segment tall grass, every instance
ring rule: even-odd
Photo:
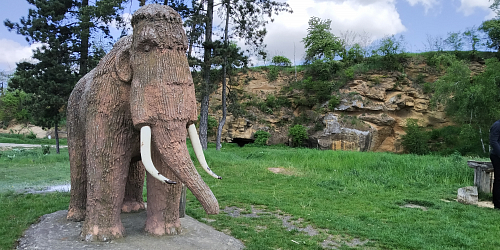
[[[223,177],[222,181],[204,178],[209,184],[222,207],[235,205],[244,208],[251,204],[265,207],[270,211],[290,214],[307,222],[317,228],[327,229],[334,234],[352,236],[370,240],[374,247],[385,249],[479,249],[500,247],[500,239],[494,235],[500,232],[500,213],[490,209],[467,206],[454,202],[458,188],[473,184],[473,171],[467,166],[464,158],[457,156],[450,157],[399,155],[384,153],[370,153],[331,151],[321,151],[308,149],[256,148],[231,148],[219,152],[209,149],[206,153],[209,164],[213,170]],[[208,216],[216,220],[212,225],[221,230],[244,231],[241,235],[249,249],[271,249],[292,247],[307,249],[316,248],[324,238],[319,237],[314,245],[307,241],[299,247],[291,241],[304,236],[299,231],[292,234],[281,233],[281,241],[276,241],[275,236],[254,230],[260,222],[242,222],[228,223],[224,215]],[[274,174],[267,169],[271,167],[283,167],[289,170],[293,175]],[[206,216],[198,206],[187,210],[198,218]],[[404,204],[425,205],[428,211],[412,208],[401,208]],[[266,222],[273,224],[272,219]]]

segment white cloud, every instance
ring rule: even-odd
[[[459,8],[457,10],[458,12],[462,12],[466,17],[475,13],[476,9],[480,9],[488,12],[488,16],[485,16],[485,20],[491,19],[495,17],[496,16],[495,12],[494,12],[489,8],[492,3],[490,0],[460,0],[461,3]]]
[[[407,2],[412,6],[416,6],[414,5],[421,4],[425,9],[426,14],[428,10],[432,8],[436,5],[439,4],[439,0],[407,0]]]
[[[12,40],[6,39],[0,39],[0,70],[4,70],[9,71],[16,69],[16,63],[27,60],[31,60],[33,54],[33,50],[37,48],[41,47],[41,44],[33,44],[30,46],[24,46]]]
[[[340,36],[340,32],[349,30],[361,34],[366,33],[370,34],[372,39],[378,39],[388,35],[393,35],[407,30],[402,23],[396,8],[396,0],[335,0],[331,1],[321,0],[288,0],[289,5],[294,10],[293,14],[286,13],[282,13],[275,18],[275,22],[268,25],[267,29],[268,31],[265,41],[270,56],[279,55],[285,56],[293,61],[295,44],[295,59],[298,64],[303,59],[305,52],[304,46],[301,40],[307,35],[308,21],[310,17],[315,16],[323,19],[330,19],[332,31],[335,35]]]

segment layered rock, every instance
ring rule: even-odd
[[[339,90],[340,104],[331,112],[327,112],[328,102],[310,109],[305,107],[297,106],[275,110],[271,114],[262,112],[253,106],[247,109],[248,116],[236,118],[229,115],[223,130],[222,137],[223,141],[230,142],[239,138],[251,140],[255,131],[262,130],[272,133],[268,144],[288,143],[288,130],[295,118],[304,116],[307,121],[309,139],[306,144],[310,147],[331,150],[381,151],[402,152],[401,136],[405,134],[406,120],[410,118],[418,120],[419,125],[428,128],[439,128],[453,124],[446,116],[442,107],[430,108],[430,96],[422,91],[422,82],[435,82],[442,73],[431,71],[426,64],[410,63],[405,69],[406,74],[399,72],[375,72],[355,77]],[[263,101],[270,94],[278,96],[282,88],[295,79],[293,74],[286,75],[282,74],[275,82],[268,82],[265,72],[252,71],[247,75],[240,75],[238,84],[231,86],[233,90],[237,89],[245,95],[251,95]],[[214,107],[220,105],[221,88],[212,95],[211,102]],[[478,71],[482,69],[481,64],[471,64],[471,69]],[[212,116],[220,117],[221,111],[215,111]],[[300,92],[294,91],[292,95],[301,95]]]

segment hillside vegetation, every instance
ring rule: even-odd
[[[396,54],[373,53],[370,57],[362,57],[353,62],[317,60],[297,68],[297,74],[294,67],[275,65],[258,67],[238,71],[229,81],[229,119],[222,133],[223,141],[234,142],[243,139],[252,140],[255,132],[262,131],[270,133],[268,144],[285,144],[293,146],[289,129],[297,125],[303,126],[309,136],[299,146],[327,149],[403,152],[422,154],[432,153],[447,154],[458,152],[464,155],[486,155],[488,148],[488,128],[499,116],[499,86],[494,80],[500,67],[494,52],[452,51],[430,52],[415,54],[400,51]],[[211,115],[215,118],[212,128],[212,138],[215,139],[217,121],[220,117],[220,98],[221,86],[211,96]]]

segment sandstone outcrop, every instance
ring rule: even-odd
[[[402,152],[401,140],[408,118],[417,119],[419,125],[428,128],[438,128],[454,124],[444,113],[443,107],[430,108],[430,94],[424,93],[423,82],[435,82],[443,73],[431,69],[424,63],[413,63],[408,64],[403,72],[370,72],[355,77],[339,90],[340,104],[332,111],[328,111],[328,102],[314,107],[312,109],[300,106],[294,106],[270,112],[264,112],[254,107],[246,107],[247,115],[236,118],[230,114],[223,129],[222,138],[223,142],[231,142],[242,139],[252,140],[255,132],[261,129],[272,134],[267,144],[288,144],[288,129],[292,124],[293,120],[302,117],[307,121],[309,139],[306,145],[310,147],[327,150],[341,150]],[[273,82],[268,82],[265,71],[250,71],[247,75],[239,74],[237,83],[230,86],[232,91],[238,90],[242,96],[251,96],[255,99],[265,101],[268,95],[280,96],[282,88],[289,86],[289,82],[294,81],[296,76],[292,73],[281,73],[279,78]],[[221,87],[211,97],[211,107],[220,107],[221,93]],[[478,63],[472,63],[470,67],[473,72],[478,72],[482,70],[482,65]],[[221,116],[221,111],[214,111],[211,115],[217,118]],[[297,91],[293,89],[293,94],[300,95]],[[302,74],[298,74],[298,79],[302,78]],[[287,98],[292,99],[289,94]]]

